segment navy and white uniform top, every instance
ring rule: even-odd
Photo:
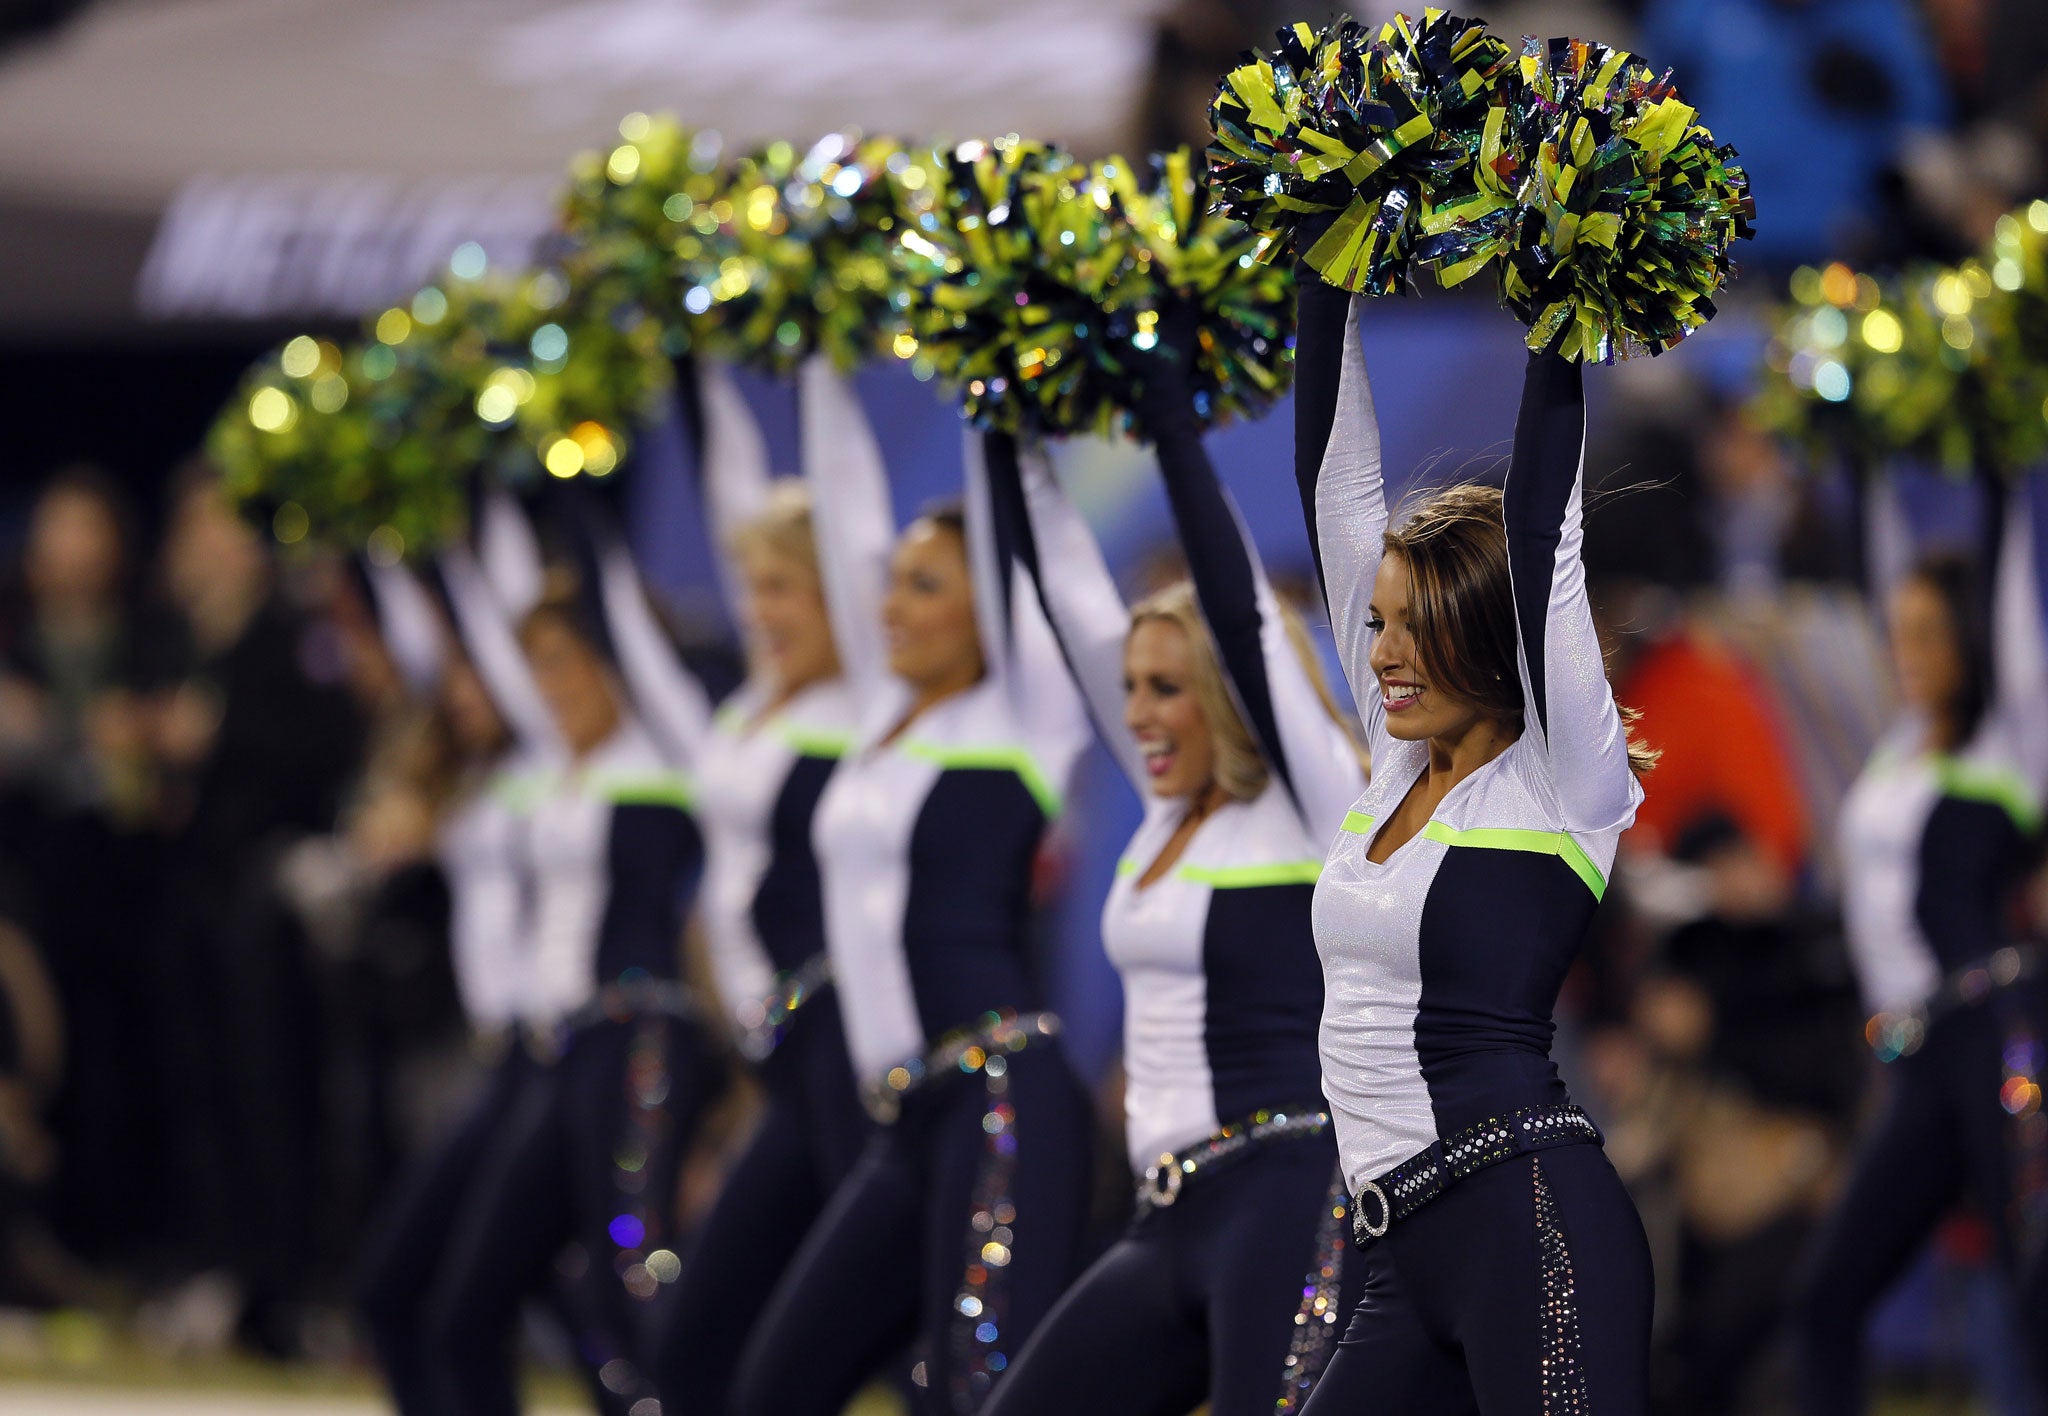
[[[672,761],[692,777],[708,849],[701,906],[715,986],[735,1025],[743,1031],[762,1022],[763,1001],[825,952],[823,911],[811,823],[826,781],[854,738],[855,715],[850,687],[843,677],[810,684],[778,704],[773,686],[751,678],[713,715],[702,689],[677,657],[648,609],[639,578],[623,546],[615,541],[601,552],[605,611],[623,673]],[[742,396],[722,368],[704,362],[698,366],[703,435],[701,468],[709,520],[728,603],[737,611],[744,595],[727,549],[734,534],[767,508],[771,484],[765,445]],[[806,405],[803,457],[836,456],[831,441],[844,410],[813,411]]]
[[[827,598],[843,668],[862,710],[854,746],[827,784],[814,826],[830,955],[857,1078],[874,1080],[990,1011],[1037,1009],[1042,1003],[1030,950],[1034,864],[1045,827],[1057,816],[1071,773],[1088,740],[1086,718],[1024,575],[1000,546],[977,440],[969,439],[967,519],[976,608],[988,671],[975,685],[932,706],[904,725],[913,705],[912,689],[889,673],[881,610],[896,533],[883,464],[871,433],[829,367],[815,362],[804,370],[805,438],[825,437],[830,457],[806,458]]]
[[[444,815],[437,834],[437,856],[449,889],[451,959],[460,1002],[471,1027],[481,1033],[500,1032],[530,1018],[531,930],[526,824],[545,769],[514,751],[482,774]]]
[[[577,1019],[607,986],[678,979],[683,907],[701,870],[702,845],[690,813],[691,789],[628,709],[609,739],[575,760],[539,693],[511,625],[515,610],[496,587],[506,576],[490,574],[461,547],[444,556],[442,571],[459,635],[518,748],[519,777],[472,828],[499,849],[514,841],[522,852],[521,877],[526,911],[523,958],[513,973],[520,1021],[546,1027]],[[517,509],[504,501],[494,515],[518,517]]]
[[[1152,794],[1137,743],[1123,723],[1125,647],[1130,617],[1092,534],[1036,450],[1019,459],[1040,596],[1101,736],[1145,804],[1145,817],[1124,852],[1102,912],[1102,941],[1123,982],[1126,1151],[1137,1171],[1262,1109],[1323,1105],[1317,1035],[1324,992],[1309,919],[1314,882],[1349,805],[1366,783],[1357,751],[1326,710],[1292,645],[1257,554],[1205,455],[1191,418],[1159,436],[1159,455],[1198,597],[1234,696],[1273,773],[1264,789],[1250,801],[1228,800],[1204,819],[1165,874],[1146,886],[1138,884],[1187,817],[1188,801]]]
[[[558,1023],[574,1019],[608,986],[678,980],[685,901],[696,885],[704,854],[684,779],[670,767],[648,733],[628,717],[608,739],[578,761],[556,770],[540,791],[528,822],[534,889],[530,1015],[539,1022]]]
[[[525,821],[546,764],[534,744],[514,744],[463,783],[438,824],[435,855],[450,892],[449,944],[458,997],[471,1028],[483,1034],[506,1030],[527,1017],[530,967],[530,922]],[[404,566],[370,564],[365,569],[382,637],[407,683],[418,693],[431,693],[438,687],[448,646],[432,596]]]
[[[1549,1055],[1555,1000],[1601,896],[1622,834],[1643,796],[1629,766],[1626,734],[1604,672],[1580,563],[1584,414],[1579,366],[1546,355],[1530,361],[1504,499],[1525,731],[1504,753],[1453,786],[1424,829],[1379,864],[1367,859],[1373,835],[1428,769],[1428,743],[1391,737],[1370,658],[1374,637],[1369,609],[1388,519],[1377,430],[1357,322],[1364,303],[1322,285],[1305,285],[1300,298],[1297,455],[1341,661],[1360,705],[1375,777],[1346,819],[1315,891],[1314,925],[1327,991],[1320,1038],[1325,1088],[1336,1119],[1342,1167],[1354,1190],[1443,1137],[1517,1109],[1569,1100]]]
[[[2003,521],[1993,581],[1991,702],[1969,740],[1953,753],[1933,749],[1926,721],[1910,713],[1885,735],[1845,801],[1841,822],[1845,922],[1851,957],[1866,1004],[1874,1012],[1906,1012],[1930,999],[1946,975],[2013,943],[2007,912],[2026,871],[2048,789],[2048,650],[2037,583],[2031,504],[2024,482],[2013,490]]]

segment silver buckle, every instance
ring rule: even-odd
[[[1362,1243],[1364,1239],[1383,1237],[1388,1231],[1393,1216],[1390,1201],[1381,1187],[1374,1180],[1366,1180],[1353,1200],[1353,1220],[1354,1238]],[[1376,1227],[1366,1214],[1361,1202],[1369,1195],[1376,1200],[1380,1208],[1380,1218]]]
[[[1184,1182],[1184,1172],[1178,1159],[1171,1152],[1162,1155],[1158,1163],[1146,1169],[1139,1193],[1140,1201],[1161,1208],[1170,1206],[1176,1202]]]

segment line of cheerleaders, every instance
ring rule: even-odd
[[[442,827],[462,997],[500,1057],[474,1109],[400,1190],[370,1251],[362,1297],[377,1353],[404,1413],[512,1413],[520,1305],[544,1297],[571,1331],[599,1408],[639,1416],[835,1416],[866,1382],[896,1372],[922,1412],[1177,1413],[1637,1413],[1646,1409],[1651,1255],[1633,1205],[1549,1057],[1555,1002],[1641,798],[1645,766],[1605,678],[1580,559],[1585,420],[1578,364],[1531,357],[1505,489],[1446,487],[1390,521],[1356,298],[1304,279],[1298,324],[1297,479],[1341,662],[1361,711],[1343,721],[1207,458],[1173,338],[1148,370],[1139,421],[1156,452],[1190,577],[1129,607],[1038,447],[970,435],[962,505],[895,526],[883,460],[849,387],[822,364],[800,378],[802,483],[772,484],[758,427],[717,369],[699,370],[702,487],[750,652],[746,684],[716,712],[660,631],[617,527],[575,516],[582,599],[542,596],[534,531],[502,497],[430,574],[373,573],[393,651],[421,665],[466,751],[469,774]],[[2009,1105],[2048,1035],[2037,961],[2008,925],[2048,772],[2048,672],[2024,502],[2004,522],[1992,597],[1935,563],[1902,577],[1891,616],[1910,711],[1847,802],[1848,915],[1863,979],[1896,1062],[1890,1108],[1821,1248],[1802,1330],[1807,1411],[1858,1411],[1863,1320],[1947,1207],[1966,1191],[1996,1220],[2037,1355],[2048,1348],[2040,1227],[2040,1109]],[[1138,1199],[1125,1236],[1079,1273],[1094,1125],[1031,966],[1035,860],[1091,733],[1105,742],[1147,807],[1102,911],[1102,940],[1125,985],[1126,1132]],[[691,1245],[668,1248],[679,1159],[724,1082],[718,1033],[733,1035],[766,1100],[759,1126]],[[678,940],[694,894],[723,1006],[716,1018],[679,983]]]

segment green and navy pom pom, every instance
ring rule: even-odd
[[[1634,352],[1662,353],[1713,317],[1713,300],[1732,273],[1731,244],[1747,236],[1753,208],[1744,174],[1664,76],[1623,51],[1583,41],[1557,40],[1543,46],[1532,41],[1520,61],[1521,81],[1513,96],[1515,134],[1509,146],[1519,170],[1514,229],[1499,269],[1503,301],[1530,326],[1530,348],[1555,348],[1567,357],[1605,361]]]
[[[390,556],[431,549],[460,534],[467,520],[466,487],[478,470],[515,482],[532,482],[544,469],[558,476],[608,474],[624,456],[632,428],[653,409],[671,376],[656,320],[635,306],[598,307],[572,292],[561,273],[547,271],[510,280],[447,281],[424,288],[407,304],[388,308],[369,321],[364,337],[345,346],[301,335],[257,363],[208,436],[228,494],[252,514],[271,517],[281,540],[311,539]]]
[[[913,195],[899,246],[908,276],[908,314],[918,353],[942,379],[961,389],[964,411],[977,424],[1002,431],[1058,434],[1113,429],[1123,415],[1133,377],[1129,344],[1150,289],[1134,231],[1115,212],[1114,188],[1065,152],[1006,137],[992,144],[965,143],[932,167],[932,179]]]
[[[813,353],[823,353],[844,371],[893,350],[903,328],[901,274],[894,252],[900,217],[896,180],[912,159],[893,140],[833,133],[802,152],[787,142],[776,142],[736,163],[716,244],[719,260],[683,296],[686,313],[708,320],[710,344],[724,357],[786,374]]]
[[[1194,324],[1192,383],[1196,414],[1206,425],[1260,414],[1287,389],[1292,377],[1292,269],[1265,261],[1272,239],[1207,208],[1206,184],[1199,157],[1185,148],[1154,156],[1141,168],[1117,158],[1095,166],[1095,180],[1110,186],[1139,243],[1138,262],[1156,287],[1146,302],[1154,310],[1162,297],[1182,301],[1192,309]],[[1131,340],[1141,352],[1157,345],[1156,321],[1141,310]]]
[[[671,118],[631,114],[619,124],[620,143],[607,151],[584,153],[574,161],[561,206],[559,249],[551,253],[586,302],[597,308],[635,306],[657,317],[664,327],[668,353],[679,356],[691,348],[703,312],[685,308],[687,292],[715,278],[723,254],[718,237],[732,215],[718,134],[684,129]]]
[[[1271,240],[1266,255],[1272,259],[1289,250],[1297,227],[1307,218],[1340,209],[1347,197],[1341,179],[1332,180],[1318,151],[1304,153],[1299,137],[1304,110],[1315,110],[1321,89],[1316,57],[1324,36],[1310,25],[1298,23],[1279,31],[1272,52],[1248,51],[1239,65],[1224,75],[1210,109],[1212,137],[1207,153],[1211,201],[1217,210]]]
[[[1323,213],[1335,217],[1301,256],[1329,284],[1374,295],[1404,290],[1435,208],[1454,203],[1472,220],[1474,201],[1497,185],[1491,173],[1479,172],[1501,83],[1513,73],[1513,51],[1480,23],[1431,9],[1418,21],[1399,15],[1375,34],[1347,19],[1316,35],[1300,24],[1282,32],[1274,55],[1254,55],[1225,77],[1211,111],[1214,139],[1209,149],[1221,208],[1285,245],[1303,221]],[[1445,242],[1433,258],[1461,279],[1470,272]]]

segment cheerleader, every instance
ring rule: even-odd
[[[1326,984],[1321,1054],[1365,1275],[1355,1315],[1307,1408],[1315,1416],[1389,1411],[1580,1412],[1625,1416],[1645,1411],[1652,1279],[1643,1227],[1586,1114],[1572,1104],[1549,1056],[1555,999],[1604,889],[1618,841],[1640,802],[1639,760],[1605,677],[1579,560],[1584,417],[1580,367],[1549,353],[1531,356],[1505,493],[1467,485],[1436,491],[1399,527],[1390,527],[1357,317],[1364,303],[1305,276],[1299,301],[1296,462],[1342,661],[1362,710],[1374,780],[1347,816],[1315,890],[1313,921]]]
[[[2048,791],[2048,655],[2035,568],[2031,498],[2022,482],[2001,520],[1997,495],[1991,495],[1990,574],[1955,556],[1921,560],[1889,595],[1891,654],[1906,709],[1847,796],[1841,822],[1845,926],[1862,993],[1874,1014],[1866,1035],[1887,1065],[1887,1101],[1816,1252],[1800,1311],[1803,1411],[1852,1414],[1864,1410],[1862,1342],[1870,1313],[1948,1211],[1967,1196],[1995,1229],[1999,1262],[2018,1292],[2024,1347],[2038,1379],[2048,1387],[2048,1132],[2040,1091],[2048,1017],[2039,946],[2022,939],[2012,924],[2017,893],[2037,856],[2041,804]],[[1885,526],[1886,492],[1873,487],[1874,527]]]
[[[830,369],[813,363],[802,376],[807,436],[825,436],[829,457],[806,458],[827,601],[842,668],[862,710],[860,738],[827,785],[814,827],[829,950],[853,1064],[880,1130],[821,1214],[748,1345],[736,1389],[736,1409],[752,1416],[835,1416],[869,1375],[914,1342],[913,1380],[930,1410],[975,1411],[1071,1275],[1090,1185],[1090,1106],[1054,1041],[1058,1022],[1043,1010],[1030,956],[1034,860],[1087,733],[1047,627],[1017,590],[971,444],[968,511],[930,510],[895,539],[885,476],[875,443]]]
[[[1300,1410],[1333,1348],[1347,1297],[1348,1198],[1322,1093],[1317,1038],[1324,989],[1310,924],[1310,898],[1330,842],[1366,781],[1353,743],[1339,726],[1304,631],[1278,602],[1203,449],[1189,389],[1179,366],[1160,363],[1147,380],[1143,422],[1154,440],[1193,576],[1125,609],[1092,536],[1037,454],[990,461],[998,496],[1007,490],[1028,503],[1027,559],[1060,645],[1105,740],[1148,807],[1103,910],[1102,939],[1124,982],[1127,1149],[1142,1182],[1130,1232],[1084,1275],[1033,1337],[990,1409],[992,1416],[1189,1409],[1205,1401],[1216,1416],[1258,1416]]]
[[[443,1371],[446,1412],[500,1415],[518,1410],[512,1346],[521,1299],[558,1271],[568,1277],[573,1337],[600,1410],[623,1412],[652,1398],[643,1305],[659,1291],[660,1270],[677,1261],[667,1228],[680,1155],[719,1088],[721,1072],[678,981],[683,909],[700,872],[701,848],[688,789],[634,713],[601,652],[602,633],[575,601],[543,598],[517,625],[518,656],[504,654],[502,610],[474,567],[459,555],[449,566],[448,585],[467,640],[491,645],[495,676],[520,700],[538,694],[560,747],[556,765],[531,799],[524,832],[530,883],[530,947],[524,1015],[542,1079],[507,1121],[450,1246],[430,1309],[429,1337]]]
[[[523,834],[526,804],[557,746],[542,704],[516,698],[511,714],[501,713],[469,657],[445,642],[428,592],[403,569],[372,567],[368,577],[385,642],[414,689],[432,694],[457,761],[455,787],[441,811],[436,853],[449,895],[449,941],[458,994],[478,1052],[490,1060],[479,1094],[456,1125],[397,1183],[371,1230],[360,1275],[358,1302],[394,1402],[403,1416],[429,1416],[447,1410],[427,1339],[429,1295],[478,1178],[490,1169],[492,1147],[539,1078],[533,1058],[518,1042],[528,931]],[[507,717],[524,728],[515,736]]]
[[[713,719],[648,614],[630,563],[614,542],[604,558],[605,601],[612,634],[638,698],[665,706],[654,717],[698,781],[708,856],[702,911],[713,971],[742,1055],[753,1065],[765,1092],[764,1112],[689,1251],[663,1321],[657,1379],[667,1411],[703,1416],[726,1411],[738,1353],[805,1232],[789,1216],[815,1214],[851,1168],[866,1134],[830,979],[817,865],[811,846],[812,818],[826,782],[852,739],[854,716],[825,609],[808,500],[799,486],[771,487],[758,429],[731,379],[714,366],[699,365],[704,490],[724,583],[747,628],[748,679]],[[806,433],[805,456],[822,456],[832,434],[829,429]]]

